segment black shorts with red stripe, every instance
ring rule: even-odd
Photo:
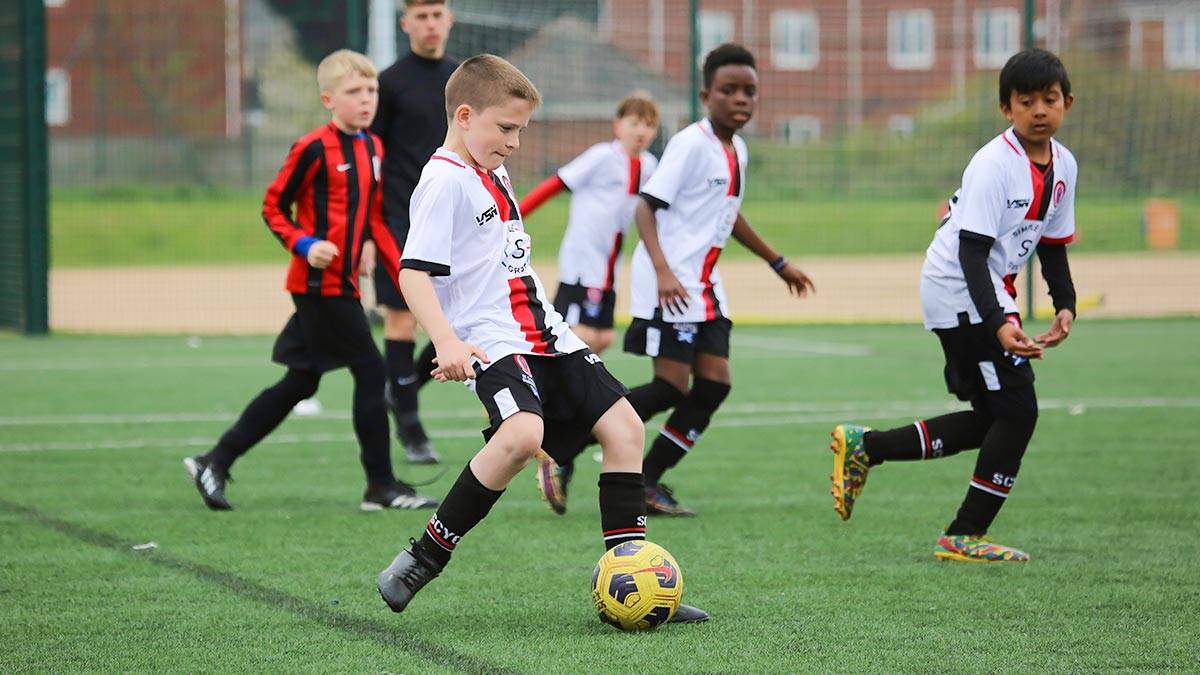
[[[569,449],[586,440],[595,424],[615,403],[629,393],[628,389],[608,371],[600,358],[586,348],[569,354],[550,356],[514,354],[501,359],[478,374],[473,388],[486,409],[490,425],[482,434],[489,440],[505,420],[518,412],[531,412],[543,418],[544,426],[543,448],[553,456],[556,451]]]
[[[600,329],[611,329],[614,325],[616,294],[613,289],[591,288],[578,284],[563,284],[558,287],[554,302],[555,309],[563,316],[568,324],[585,326]]]
[[[624,352],[659,358],[664,358],[690,364],[694,362],[697,353],[705,353],[728,359],[732,322],[726,316],[698,323],[670,323],[661,319],[661,310],[657,310],[653,319],[634,318],[624,338]]]

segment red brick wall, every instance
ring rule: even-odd
[[[119,135],[163,135],[180,134],[217,136],[225,134],[225,9],[223,0],[68,0],[60,7],[47,7],[48,39],[48,66],[65,69],[70,75],[70,118],[67,125],[50,129],[55,136],[106,134]]]

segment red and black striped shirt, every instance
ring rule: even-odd
[[[384,149],[379,138],[365,131],[354,134],[344,133],[331,122],[300,137],[292,147],[279,173],[265,193],[262,216],[268,227],[293,256],[285,288],[295,294],[359,297],[357,277],[363,243],[368,239],[374,240],[378,250],[378,260],[394,279],[398,279],[400,247],[383,221],[380,187],[380,169]],[[314,237],[337,245],[338,254],[324,270],[313,268],[295,250],[297,243],[306,237]]]

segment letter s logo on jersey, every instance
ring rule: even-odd
[[[514,277],[527,275],[529,268],[529,260],[531,249],[531,240],[528,234],[520,230],[511,230],[506,234],[503,265],[510,276]]]

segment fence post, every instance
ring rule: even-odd
[[[364,6],[365,0],[347,0],[346,7],[347,36],[346,41],[348,48],[361,53],[366,53],[367,43],[364,28],[365,13]]]
[[[1026,305],[1025,318],[1031,322],[1034,318],[1035,311],[1034,282],[1035,270],[1037,263],[1036,255],[1031,255],[1027,270],[1025,287]],[[1024,12],[1023,45],[1025,49],[1033,48],[1036,42],[1034,32],[1036,0],[1024,0]]]
[[[689,123],[696,121],[700,118],[699,105],[700,82],[699,74],[700,27],[699,14],[699,0],[689,0],[689,57],[688,61],[689,69],[690,97],[689,112],[690,116]]]
[[[46,334],[48,329],[48,157],[45,100],[46,90],[47,36],[44,0],[24,0],[21,21],[21,96],[23,100],[21,125],[25,138],[22,144],[24,157],[24,253],[25,258],[22,300],[24,307],[21,329],[28,334]]]

